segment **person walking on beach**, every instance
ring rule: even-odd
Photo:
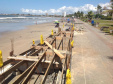
[[[59,21],[57,19],[55,22],[56,26],[54,27],[59,27]]]

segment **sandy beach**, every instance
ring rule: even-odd
[[[26,26],[26,28],[22,30],[15,31],[2,33],[2,36],[0,38],[0,50],[2,50],[3,60],[3,61],[7,60],[8,55],[9,57],[9,53],[11,50],[11,39],[14,39],[14,54],[17,55],[22,52],[28,49],[29,49],[32,44],[32,40],[34,39],[36,44],[40,42],[40,35],[43,35],[44,40],[50,33],[51,35],[51,31],[53,28],[53,31],[57,31],[57,28],[55,28],[55,23],[54,25],[51,21],[51,23],[46,23],[34,25]]]

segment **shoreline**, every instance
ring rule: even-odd
[[[52,23],[53,21],[52,22],[48,22],[40,23],[29,25],[24,26],[24,28],[15,30],[11,30],[3,31],[0,32],[0,37],[2,37],[2,35],[12,32],[14,32],[26,29],[30,26],[41,24]]]
[[[18,55],[19,53],[23,52],[28,49],[29,49],[32,44],[32,40],[37,41],[35,42],[36,44],[40,42],[40,35],[43,35],[44,40],[48,35],[52,34],[51,33],[52,28],[54,30],[52,31],[57,31],[57,28],[55,28],[55,24],[52,23],[54,22],[50,22],[46,23],[39,24],[35,25],[37,24],[25,26],[27,28],[20,30],[7,32],[3,33],[1,37],[0,38],[0,49],[2,52],[3,61],[7,61],[6,60],[9,55],[10,50],[11,52],[11,39],[14,39],[14,55]]]

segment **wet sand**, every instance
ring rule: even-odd
[[[36,44],[40,42],[40,35],[43,35],[44,40],[48,35],[52,34],[51,33],[52,28],[54,30],[52,31],[57,31],[57,28],[55,28],[55,23],[54,25],[51,21],[51,23],[46,23],[34,25],[28,26],[27,25],[26,29],[15,31],[10,32],[6,32],[2,33],[2,36],[0,36],[0,50],[2,50],[3,61],[7,60],[8,55],[9,57],[9,53],[11,50],[11,39],[14,39],[14,54],[17,55],[26,50],[29,49],[32,44],[32,40],[34,39]]]

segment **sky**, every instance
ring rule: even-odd
[[[2,13],[9,14],[13,13],[28,14],[28,13],[31,14],[46,14],[44,13],[53,14],[63,14],[61,13],[65,12],[69,14],[79,11],[87,12],[88,11],[93,10],[91,11],[96,11],[96,8],[98,4],[102,6],[102,7],[110,5],[109,4],[110,0],[0,0],[0,14]]]

